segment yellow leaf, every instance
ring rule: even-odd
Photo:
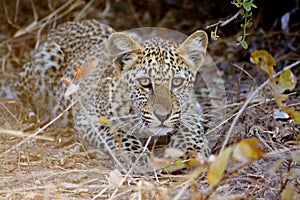
[[[275,60],[272,55],[267,52],[268,51],[262,50],[256,50],[251,54],[250,61],[255,64],[259,65],[259,67],[263,70],[268,73],[269,77],[272,77],[274,74],[274,70],[273,66],[276,66],[277,64]]]
[[[276,78],[275,80],[277,84],[277,87],[280,93],[284,92],[286,90],[293,90],[295,87],[297,82],[297,78],[295,76],[292,72],[291,70],[287,70],[280,74],[279,78]]]
[[[107,125],[111,125],[111,123],[108,119],[101,117],[96,120],[102,124]]]
[[[188,160],[187,165],[190,167],[199,167],[200,165],[199,161],[198,161],[194,158],[192,158]]]
[[[255,138],[249,138],[242,141],[236,145],[233,151],[233,158],[241,162],[246,161],[250,158],[252,158],[256,159],[260,158],[264,155],[264,151],[262,149],[259,145],[259,140]]]
[[[186,168],[187,166],[181,159],[177,159],[175,162],[163,168],[163,172],[168,173],[170,173]]]
[[[294,119],[296,123],[300,124],[300,112],[298,112],[291,108],[286,107],[284,104],[279,104],[279,108],[280,108],[285,112],[293,119]]]
[[[232,151],[232,147],[227,147],[224,151],[217,156],[215,160],[211,165],[209,171],[207,175],[208,177],[208,182],[211,186],[215,186],[220,182],[227,167],[229,159],[230,156]]]

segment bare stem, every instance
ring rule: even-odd
[[[220,24],[220,28],[221,27],[225,26],[237,18],[240,13],[240,11],[238,11],[235,15],[228,19],[224,21],[220,21],[214,24],[206,26],[206,29],[208,29],[212,27],[219,26]]]

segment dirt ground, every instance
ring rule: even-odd
[[[0,13],[0,56],[2,63],[2,69],[0,73],[0,199],[112,199],[281,199],[284,192],[290,194],[290,199],[299,197],[300,189],[300,125],[288,117],[283,117],[273,114],[278,110],[268,88],[263,88],[242,112],[230,134],[228,145],[236,144],[246,138],[254,137],[258,139],[261,147],[265,152],[264,156],[230,174],[215,188],[208,184],[207,169],[199,168],[185,170],[172,174],[144,175],[136,176],[120,174],[114,170],[114,164],[111,158],[87,146],[71,127],[59,127],[45,123],[38,123],[34,116],[28,117],[28,109],[19,103],[12,86],[22,65],[29,60],[36,46],[42,42],[51,28],[65,21],[87,19],[97,19],[119,31],[140,27],[163,27],[180,31],[185,34],[190,34],[198,29],[203,29],[209,33],[213,29],[205,29],[206,26],[231,17],[239,10],[229,2],[217,1],[170,0],[162,1],[136,1],[132,0],[122,1],[47,0],[49,1],[26,0],[4,1]],[[208,52],[213,59],[224,82],[226,94],[226,105],[220,106],[218,111],[212,111],[207,98],[201,96],[201,84],[197,84],[199,99],[207,115],[226,112],[220,129],[209,137],[214,141],[213,154],[218,155],[235,116],[250,95],[267,79],[267,75],[250,62],[250,54],[256,49],[266,49],[277,61],[276,71],[280,71],[283,67],[291,64],[300,59],[300,24],[299,9],[293,12],[295,1],[286,2],[267,0],[263,2],[257,2],[257,8],[253,13],[253,25],[248,31],[247,41],[250,49],[244,49],[235,43],[242,30],[240,26],[242,17],[236,19],[226,26],[219,28],[220,39],[216,41],[210,40]],[[292,69],[298,81],[295,90],[286,92],[290,98],[286,103],[295,110],[300,111],[300,64]],[[289,29],[282,29],[282,15],[290,13]],[[210,117],[207,117],[207,132],[213,128],[209,123]],[[231,161],[231,166],[236,167],[236,163]]]

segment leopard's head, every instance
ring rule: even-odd
[[[116,33],[112,34],[108,41],[108,47],[117,75],[117,79],[114,90],[121,94],[112,95],[117,103],[116,114],[120,119],[125,116],[132,117],[130,131],[139,133],[145,136],[156,136],[165,135],[176,130],[182,122],[183,116],[199,115],[201,119],[201,108],[197,101],[193,88],[197,73],[203,62],[206,51],[208,40],[206,33],[202,31],[197,31],[188,37],[180,44],[175,44],[161,38],[154,38],[141,42],[137,42],[126,34],[120,33]]]

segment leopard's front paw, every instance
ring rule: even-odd
[[[126,173],[135,174],[147,174],[152,173],[155,171],[154,170],[150,165],[150,158],[149,153],[143,152],[145,153],[136,154],[126,153],[126,155],[123,151],[123,153],[120,153],[117,157],[118,161],[115,161],[115,164],[116,168],[122,172]]]

